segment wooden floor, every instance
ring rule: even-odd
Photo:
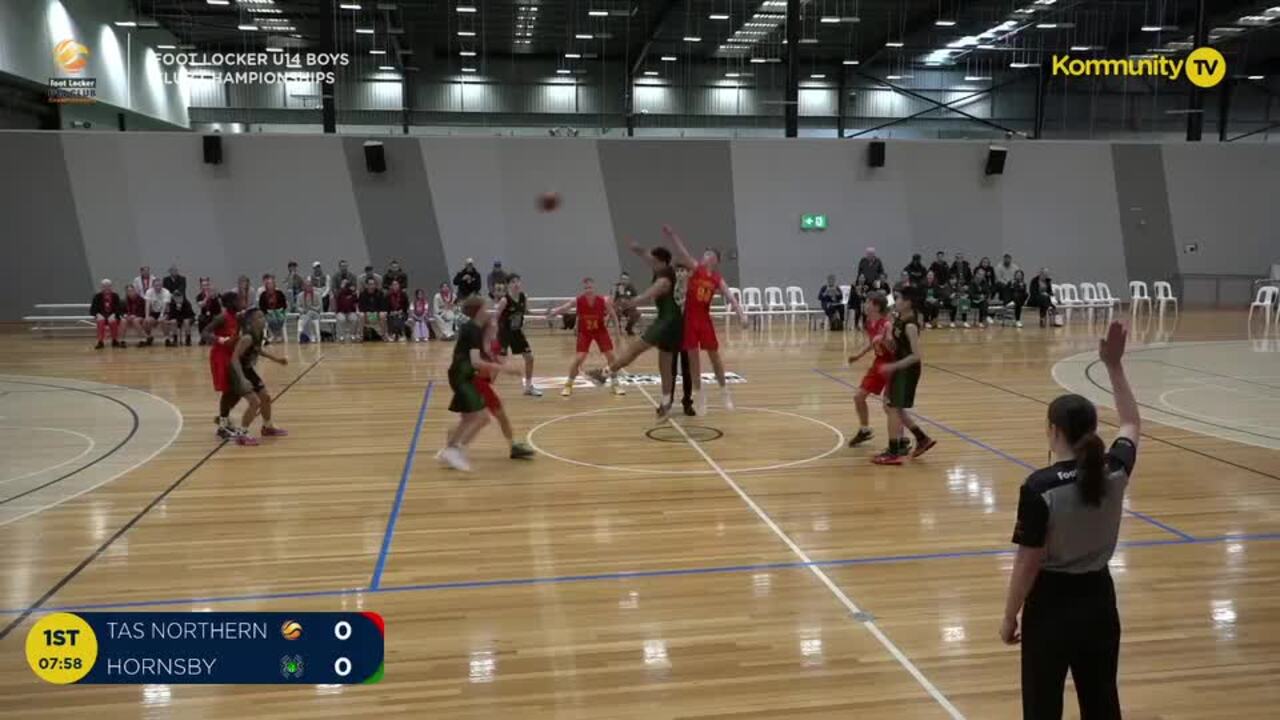
[[[289,367],[265,367],[279,423],[293,434],[255,448],[217,445],[205,352],[199,348],[92,351],[82,338],[30,342],[16,333],[0,337],[0,434],[8,448],[0,475],[0,500],[84,451],[85,444],[56,434],[11,435],[74,380],[131,388],[176,406],[183,419],[174,439],[151,460],[75,497],[58,482],[36,492],[35,512],[0,524],[0,716],[7,718],[859,718],[1019,718],[1018,652],[997,640],[1018,485],[1045,458],[1044,403],[1063,391],[1051,374],[1055,363],[1097,346],[1088,327],[930,331],[925,336],[927,363],[917,409],[941,444],[923,459],[895,469],[869,465],[871,450],[842,447],[854,423],[850,395],[862,369],[843,366],[853,337],[776,324],[766,332],[733,331],[725,343],[739,408],[656,429],[646,387],[620,398],[586,387],[569,399],[520,397],[510,382],[502,388],[515,424],[544,453],[531,462],[508,461],[495,427],[474,447],[475,474],[442,470],[432,458],[449,424],[446,344],[288,346]],[[1152,422],[1148,424],[1113,567],[1123,608],[1122,699],[1129,718],[1274,718],[1280,690],[1280,451]],[[387,674],[378,685],[345,687],[58,687],[41,684],[26,667],[21,645],[33,618],[52,608],[138,610],[377,610],[387,619]],[[1248,428],[1275,435],[1280,424],[1280,353],[1275,339],[1247,345],[1243,312],[1185,313],[1179,324],[1139,328],[1133,343],[1231,340],[1222,353],[1252,353],[1245,371],[1213,365],[1217,385],[1245,382],[1270,403],[1252,406]],[[572,348],[569,334],[535,334],[539,376],[563,376]],[[83,429],[106,406],[67,402],[39,417],[42,426]],[[1156,365],[1133,362],[1130,370],[1145,404],[1160,387]],[[163,446],[177,426],[159,421],[140,433]],[[23,393],[5,382],[52,384],[47,393]],[[389,527],[402,477],[406,490]]]

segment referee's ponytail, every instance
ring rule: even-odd
[[[1086,505],[1099,506],[1106,493],[1105,472],[1105,450],[1103,442],[1097,434],[1097,412],[1092,402],[1080,395],[1070,394],[1058,397],[1050,405],[1048,411],[1048,422],[1060,432],[1073,449],[1077,466],[1076,484]]]

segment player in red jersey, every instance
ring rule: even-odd
[[[719,291],[738,316],[744,328],[748,325],[745,313],[739,302],[732,296],[724,279],[718,271],[720,251],[708,248],[699,262],[692,257],[682,239],[670,226],[664,225],[662,229],[664,236],[676,247],[677,263],[691,269],[686,285],[684,312],[683,350],[689,353],[693,389],[697,396],[697,413],[704,415],[707,411],[706,397],[701,388],[700,357],[699,350],[705,350],[711,362],[722,396],[724,408],[731,411],[734,407],[726,382],[723,360],[719,352],[719,344],[711,314],[711,302]]]
[[[869,424],[869,413],[867,399],[869,395],[881,396],[889,379],[880,371],[886,363],[893,362],[895,357],[890,338],[892,323],[887,314],[888,308],[886,295],[876,291],[867,298],[865,308],[865,327],[868,343],[862,350],[848,358],[850,364],[855,363],[868,353],[874,351],[874,359],[872,365],[864,375],[854,397],[855,406],[860,424],[858,432],[849,442],[849,447],[856,447],[872,439],[873,433]]]
[[[583,292],[573,300],[564,303],[550,310],[548,314],[549,319],[576,306],[577,320],[577,334],[576,355],[569,369],[567,380],[561,392],[562,396],[567,397],[571,395],[575,379],[590,349],[594,342],[611,367],[615,361],[612,342],[606,326],[606,319],[613,314],[612,304],[606,297],[596,294],[593,279],[588,277],[583,279]],[[625,391],[618,383],[617,374],[610,374],[610,382],[615,395],[624,395]]]
[[[502,293],[489,314],[484,326],[484,346],[481,353],[483,360],[490,365],[478,368],[475,376],[471,381],[484,401],[485,407],[491,416],[495,418],[510,448],[509,458],[514,459],[526,459],[534,457],[535,451],[528,445],[515,439],[513,427],[500,398],[493,385],[502,370],[520,372],[514,368],[509,369],[505,366],[499,334],[501,318],[509,300],[505,293],[505,287],[500,283],[495,285],[494,289],[502,288]],[[448,444],[452,444],[456,439],[451,433]]]
[[[233,291],[224,293],[221,298],[221,313],[212,319],[202,333],[211,346],[210,355],[210,368],[214,390],[220,393],[219,414],[217,420],[217,435],[224,439],[232,439],[243,432],[234,426],[229,419],[229,414],[241,398],[234,391],[231,375],[231,365],[239,333],[237,312],[240,308],[240,295]]]

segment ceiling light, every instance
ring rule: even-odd
[[[887,81],[888,80],[899,80],[903,79],[904,76],[900,75],[890,75],[886,76]]]
[[[1251,75],[1246,77],[1249,80],[1259,81],[1265,79],[1265,75]]]
[[[281,47],[266,47],[266,52],[285,52],[287,48]]]
[[[1149,25],[1143,25],[1140,31],[1147,32],[1155,32],[1172,31],[1177,30],[1177,26]]]
[[[730,15],[722,13],[713,13],[708,16],[709,20],[721,21],[725,21],[730,19]]]
[[[1036,26],[1037,29],[1054,29],[1058,28],[1058,23],[1038,23]]]
[[[238,29],[242,31],[255,31],[259,30],[259,26],[252,24],[239,24]]]
[[[810,75],[811,79],[821,80],[826,78],[826,75],[821,73],[814,73]]]
[[[230,4],[230,0],[206,0],[208,5],[221,6],[225,6]]]
[[[356,34],[361,34],[370,35],[374,34],[374,28],[368,28],[362,27],[360,28],[356,28],[355,31]]]
[[[593,35],[588,33],[580,33],[575,35],[575,39],[584,40],[589,40],[593,39]]]
[[[669,55],[665,55],[660,58],[662,62],[674,62],[678,60],[677,56]]]
[[[823,16],[820,18],[820,22],[826,24],[838,24],[841,20],[839,16]]]
[[[562,75],[566,75],[571,73],[571,70],[565,68],[561,68],[556,70],[556,73]]]
[[[935,21],[935,26],[942,27],[951,27],[957,24],[956,20],[944,19],[940,19]]]
[[[651,70],[647,70],[643,72],[645,76],[657,76],[659,72]]]
[[[372,49],[368,52],[372,55],[385,55],[386,51],[382,49]]]
[[[885,47],[896,48],[900,48],[904,47],[904,43],[900,41],[889,41],[885,43]]]
[[[457,36],[464,37],[475,37],[476,33],[473,31],[461,30],[457,32]]]
[[[176,49],[176,45],[168,44],[161,44],[156,46],[156,49],[161,50],[172,50]]]
[[[566,53],[564,57],[567,59],[579,59],[582,57],[580,53]]]
[[[993,78],[989,76],[971,75],[965,75],[964,80],[969,82],[982,81],[988,81]]]
[[[845,59],[842,63],[843,65],[852,66],[861,64],[859,60],[851,59]]]
[[[594,17],[607,17],[609,13],[607,10],[589,10],[587,15]]]
[[[1037,67],[1039,66],[1039,63],[1026,62],[1011,62],[1009,67],[1015,69],[1023,69]]]
[[[357,11],[362,9],[362,6],[358,3],[340,3],[339,6],[340,9],[349,10],[353,10]]]
[[[741,74],[736,72],[729,72],[725,74],[726,79],[727,78],[738,78],[742,75]]]
[[[752,57],[748,62],[755,64],[762,64],[768,62],[767,58],[759,57]]]
[[[473,6],[465,6],[461,5],[456,7],[456,11],[459,13],[477,13],[477,8]]]
[[[1070,47],[1070,51],[1079,52],[1086,52],[1092,50],[1092,46],[1086,45],[1074,45]]]
[[[378,70],[387,71],[394,71],[395,67],[391,65],[380,65]]]
[[[994,45],[988,44],[980,44],[975,47],[984,50],[993,50],[998,48]]]
[[[115,21],[114,25],[118,27],[126,27],[133,28],[138,26],[138,23],[135,21]],[[241,29],[247,29],[242,26]]]
[[[702,38],[699,36],[684,36],[682,41],[693,43],[701,42]]]
[[[474,51],[468,50],[464,50],[459,53],[461,57],[474,57],[478,54]]]
[[[477,72],[477,69],[473,67],[463,67],[462,66],[461,71],[465,73],[473,73]]]

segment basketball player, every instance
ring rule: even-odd
[[[865,309],[866,315],[865,331],[867,335],[868,343],[863,349],[847,359],[850,364],[855,363],[870,351],[875,353],[873,363],[864,375],[858,388],[855,392],[854,401],[860,425],[856,435],[849,441],[849,447],[856,447],[872,439],[873,435],[869,422],[868,395],[881,396],[887,384],[887,378],[881,372],[885,364],[894,361],[894,352],[890,349],[888,339],[892,324],[887,314],[887,300],[884,293],[872,293],[867,300]]]
[[[232,392],[231,373],[232,354],[239,335],[237,312],[240,295],[232,290],[221,295],[220,311],[205,327],[203,337],[211,345],[210,354],[210,365],[213,387],[220,395],[219,414],[217,418],[217,435],[224,439],[232,439],[238,434],[228,418],[230,412],[238,402],[239,396]]]
[[[474,380],[481,370],[494,376],[503,371],[503,366],[484,359],[484,325],[488,320],[490,312],[487,299],[477,293],[467,297],[461,304],[462,313],[468,319],[459,327],[448,375],[450,386],[454,394],[448,410],[461,415],[458,424],[448,432],[445,446],[436,457],[456,470],[470,472],[471,466],[464,450],[488,422],[485,398]]]
[[[672,264],[672,253],[667,248],[659,246],[646,251],[635,242],[630,242],[630,249],[634,254],[648,259],[653,270],[653,282],[649,288],[633,300],[626,302],[623,308],[636,307],[652,299],[658,311],[657,318],[638,341],[632,342],[619,358],[610,362],[607,370],[599,369],[591,372],[590,376],[598,382],[603,382],[608,375],[615,383],[618,371],[626,367],[647,350],[657,346],[659,353],[659,368],[661,379],[662,401],[656,410],[659,419],[666,419],[674,402],[674,355],[680,351],[683,341],[683,318],[675,299],[676,276]]]
[[[605,357],[607,362],[612,366],[616,360],[613,351],[613,344],[606,326],[606,319],[614,313],[608,298],[596,294],[593,279],[588,277],[583,279],[583,292],[573,300],[566,302],[550,310],[548,314],[549,319],[564,312],[570,308],[576,306],[577,318],[577,334],[576,355],[570,366],[566,382],[560,396],[567,397],[571,396],[575,379],[593,343]],[[625,395],[625,390],[618,383],[618,377],[610,377],[612,391],[617,395]],[[605,382],[602,377],[599,382]]]
[[[520,275],[513,273],[507,277],[505,296],[505,301],[502,305],[497,324],[499,340],[502,354],[522,355],[524,360],[524,394],[533,397],[541,397],[543,393],[533,384],[534,356],[523,330],[524,317],[527,311],[527,298],[524,292]]]
[[[266,437],[288,435],[284,429],[275,427],[272,421],[272,400],[254,366],[259,356],[265,357],[281,365],[287,365],[287,359],[267,352],[263,347],[267,322],[265,313],[256,307],[247,310],[242,321],[247,330],[240,334],[232,353],[231,372],[231,386],[236,395],[245,399],[248,405],[243,415],[241,427],[235,437],[235,443],[244,446],[254,446],[259,444],[258,440],[249,434],[249,427],[260,412],[263,420],[262,435]]]
[[[491,416],[497,420],[510,448],[510,459],[524,459],[533,457],[535,452],[531,447],[515,440],[512,424],[493,385],[497,378],[497,373],[487,369],[478,369],[473,381],[485,402],[485,406]],[[505,314],[507,300],[505,283],[498,283],[494,285],[495,290],[501,289],[503,293],[484,325],[484,347],[482,353],[483,360],[504,368],[501,343],[499,339],[501,319]]]
[[[919,333],[919,322],[915,309],[919,302],[919,289],[911,286],[903,288],[897,308],[898,315],[892,326],[891,333],[894,360],[883,364],[879,370],[889,383],[884,397],[889,443],[888,449],[871,460],[878,465],[901,465],[910,448],[910,441],[901,436],[904,425],[914,436],[918,444],[910,456],[916,459],[936,445],[936,441],[923,432],[910,417],[907,411],[912,407],[922,368],[922,352]]]
[[[726,383],[724,367],[715,330],[710,307],[716,293],[720,292],[738,316],[743,328],[747,327],[746,315],[739,302],[732,296],[724,279],[717,270],[721,258],[719,250],[707,248],[700,261],[692,257],[682,239],[669,225],[663,225],[662,233],[676,248],[679,263],[690,269],[685,300],[682,350],[688,351],[697,412],[703,415],[707,413],[707,399],[701,388],[700,357],[699,350],[705,350],[711,362],[726,411],[734,409],[732,398]]]

